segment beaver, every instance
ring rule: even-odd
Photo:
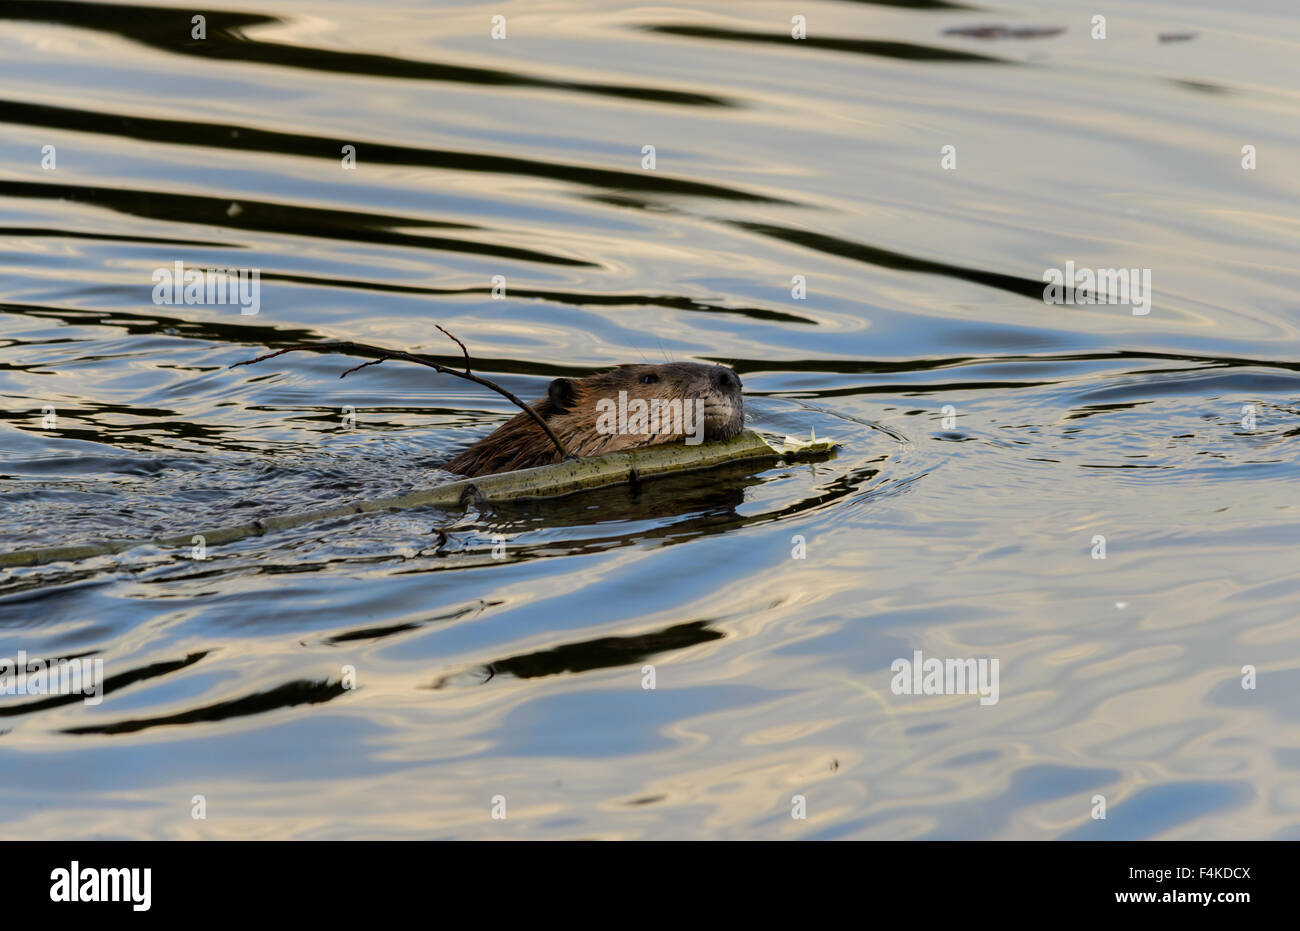
[[[726,366],[674,362],[661,364],[627,364],[583,379],[557,378],[550,383],[547,396],[529,405],[544,419],[570,453],[584,457],[673,442],[697,443],[703,440],[723,440],[739,435],[743,427],[742,380]],[[556,463],[562,459],[551,440],[530,416],[522,411],[482,440],[462,452],[445,466],[449,471],[472,477]]]

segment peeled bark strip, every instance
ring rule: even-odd
[[[0,554],[0,568],[30,566],[116,554],[135,547],[149,545],[164,548],[191,548],[193,536],[201,535],[209,548],[275,531],[367,512],[430,506],[456,507],[467,499],[493,501],[553,497],[640,480],[671,474],[708,468],[728,462],[774,460],[818,460],[832,457],[837,444],[825,439],[801,442],[787,436],[783,441],[770,441],[749,429],[729,440],[697,445],[659,445],[586,459],[572,459],[551,465],[460,480],[396,496],[353,503],[345,506],[268,517],[235,526],[153,539],[109,540],[85,544],[27,549]]]

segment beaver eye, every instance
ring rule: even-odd
[[[641,381],[644,384],[650,384],[657,383],[659,379],[658,375],[652,373],[650,374],[646,374],[642,376]]]

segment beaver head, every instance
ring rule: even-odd
[[[584,379],[556,378],[549,386],[547,397],[530,404],[572,454],[585,457],[653,445],[726,439],[738,435],[743,427],[743,403],[740,378],[726,366],[676,362],[663,364],[629,364]],[[477,476],[560,462],[556,447],[530,416],[522,412],[455,458],[445,468],[462,475]]]

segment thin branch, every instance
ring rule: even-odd
[[[503,387],[470,371],[461,372],[443,365],[425,356],[349,341],[331,341],[292,346],[233,364],[229,367],[255,364],[294,351],[336,352],[376,360],[348,370],[343,375],[372,364],[378,364],[388,359],[398,359],[430,367],[442,373],[469,380],[499,393],[528,414],[545,433],[556,447],[562,459],[573,458],[543,418],[531,407]],[[441,330],[458,343],[458,339],[439,326]]]
[[[339,376],[341,379],[354,372],[366,367],[380,364],[390,358],[386,356],[385,357],[363,363],[345,371]]]
[[[461,347],[464,354],[466,365],[466,374],[470,373],[470,360],[468,351],[464,344],[456,337],[439,325],[435,324],[436,328],[438,329],[454,341]]]

